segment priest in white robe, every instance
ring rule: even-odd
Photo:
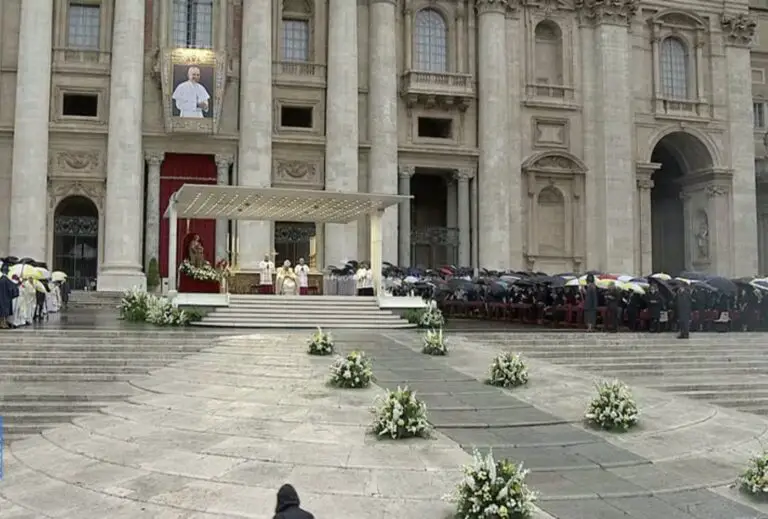
[[[271,261],[269,253],[264,255],[264,260],[259,263],[260,284],[259,293],[264,294],[274,294],[273,280],[272,277],[275,273],[275,264]]]
[[[180,117],[185,118],[204,118],[204,113],[208,113],[210,96],[205,87],[199,83],[200,77],[200,69],[195,66],[190,66],[187,72],[188,80],[179,84],[175,89],[172,96],[176,106],[180,113]]]
[[[294,296],[297,295],[297,277],[292,268],[290,260],[285,260],[283,266],[277,271],[276,280],[276,293],[280,295],[290,295]]]
[[[304,259],[300,258],[294,270],[298,278],[299,286],[299,295],[308,295],[308,281],[309,267],[305,263]]]
[[[355,275],[357,294],[359,296],[374,296],[372,271],[368,265],[362,262]]]

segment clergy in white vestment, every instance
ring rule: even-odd
[[[309,267],[305,263],[303,258],[300,258],[294,270],[298,278],[299,284],[299,295],[308,295],[308,281]]]
[[[291,267],[291,263],[289,260],[285,260],[283,266],[277,270],[276,281],[276,293],[280,295],[297,295],[297,279],[296,275]]]
[[[269,253],[264,255],[264,260],[259,263],[260,284],[259,293],[264,294],[274,294],[273,280],[272,277],[275,272],[275,264],[271,261]]]
[[[20,290],[20,296],[21,302],[20,304],[24,322],[25,325],[29,325],[32,323],[34,315],[36,303],[36,295],[37,293],[33,279],[29,278],[24,280],[23,281]]]
[[[175,89],[172,96],[176,106],[180,113],[180,117],[187,118],[204,118],[204,112],[208,112],[210,96],[205,87],[199,83],[200,77],[200,69],[195,66],[190,66],[187,72],[188,80],[179,84]]]
[[[362,296],[374,296],[372,272],[368,265],[363,262],[360,266],[355,275],[357,292],[357,295]]]

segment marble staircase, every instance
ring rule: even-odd
[[[69,308],[116,308],[120,302],[122,297],[122,293],[118,292],[83,291],[79,290],[70,292],[70,297]]]
[[[391,311],[379,309],[376,297],[336,296],[285,296],[263,295],[230,295],[230,307],[218,308],[207,315],[199,322],[194,324],[198,326],[226,328],[273,328],[296,329],[321,327],[325,329],[397,329],[415,327]]]

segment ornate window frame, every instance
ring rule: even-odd
[[[574,41],[574,34],[570,20],[565,11],[558,11],[552,12],[546,9],[525,10],[526,27],[525,36],[525,46],[527,58],[525,62],[525,75],[526,79],[525,92],[525,104],[532,107],[555,108],[578,110],[578,106],[576,96],[574,62],[574,51],[577,47]],[[561,85],[543,85],[537,84],[536,71],[536,29],[541,22],[549,22],[555,24],[560,32],[560,40],[562,56],[562,66],[563,80]],[[541,90],[554,90],[558,95],[544,95]]]
[[[101,0],[78,0],[74,3],[88,5],[99,5],[100,12],[99,46],[95,49],[68,48],[69,20],[69,10],[72,0],[55,0],[53,47],[53,62],[56,72],[80,72],[86,67],[91,73],[98,72],[108,75],[110,71],[113,9],[113,2]]]
[[[651,35],[651,45],[653,68],[653,108],[656,118],[689,119],[709,118],[709,106],[704,92],[706,67],[704,49],[708,39],[708,31],[705,22],[695,15],[681,10],[670,9],[659,12],[649,20]],[[668,38],[676,38],[684,44],[688,53],[687,67],[688,99],[675,99],[665,97],[662,89],[661,72],[661,43]]]
[[[293,63],[301,63],[310,64],[315,62],[318,48],[316,24],[317,14],[315,0],[303,0],[309,8],[309,13],[294,12],[285,10],[285,0],[280,0],[277,4],[277,24],[274,38],[274,60],[280,62],[285,62],[284,53],[284,44],[285,20],[293,20],[306,22],[308,25],[308,59],[304,62],[290,62]]]
[[[213,0],[212,21],[212,37],[213,47],[210,49],[199,49],[206,51],[212,51],[218,53],[223,53],[227,51],[228,35],[228,30],[234,30],[234,22],[230,23],[230,13],[229,4],[234,0]],[[161,31],[158,38],[159,46],[165,49],[175,49],[172,36],[173,32],[173,11],[172,0],[164,0],[160,2],[160,21],[159,26]]]
[[[419,72],[429,74],[453,74],[459,72],[457,41],[457,19],[459,19],[459,13],[452,13],[443,6],[429,0],[416,0],[418,1],[407,2],[404,11],[405,28],[404,32],[405,44],[405,67],[407,72]],[[446,70],[441,72],[416,70],[414,67],[416,56],[414,46],[416,33],[415,28],[416,17],[419,11],[430,10],[437,12],[443,19],[446,25]]]

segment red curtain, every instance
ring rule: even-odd
[[[214,157],[210,155],[178,154],[166,153],[161,169],[160,190],[160,239],[159,248],[160,252],[159,265],[161,277],[168,277],[169,220],[164,217],[171,195],[185,184],[217,184],[217,173]],[[191,233],[198,234],[201,238],[205,253],[206,260],[214,264],[216,260],[215,256],[215,220],[188,220],[179,218],[178,222],[177,237],[177,263],[181,262],[186,256],[183,246],[186,236]]]

